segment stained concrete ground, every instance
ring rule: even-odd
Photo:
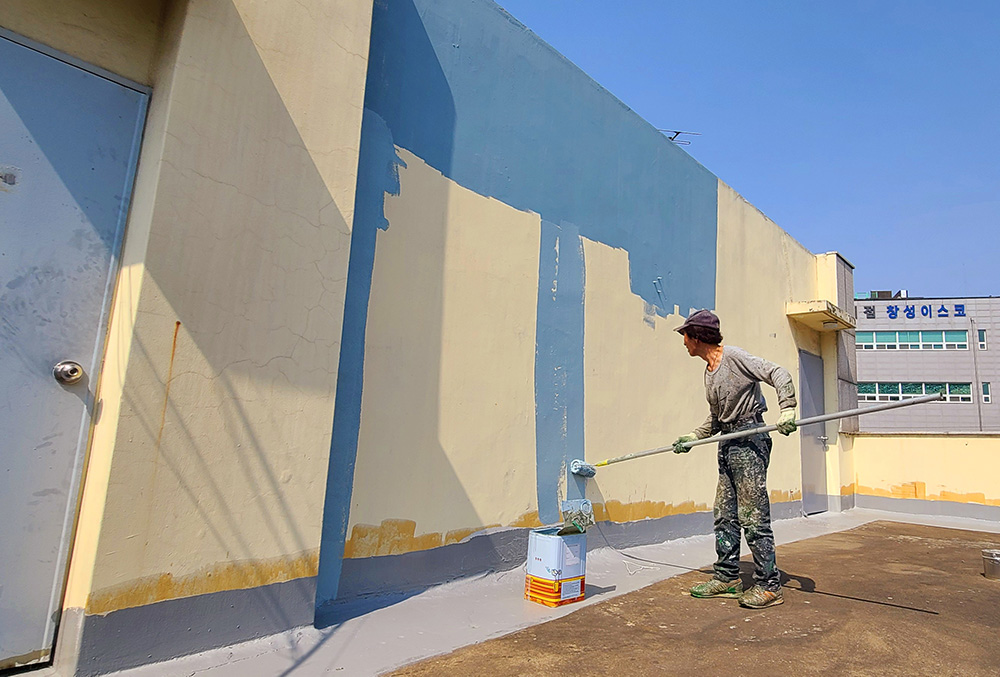
[[[880,521],[842,532],[781,546],[778,558],[786,574],[784,605],[764,610],[742,609],[735,600],[700,600],[686,594],[690,586],[706,577],[702,573],[687,573],[553,621],[393,672],[393,677],[489,675],[496,677],[528,675],[737,675],[752,677],[780,674],[809,675],[998,675],[1000,669],[1000,583],[983,578],[980,551],[997,541],[993,534]],[[746,566],[742,575],[748,585],[751,566]]]
[[[779,566],[786,572],[784,605],[757,611],[740,608],[735,600],[696,600],[685,594],[690,585],[707,577],[714,554],[711,536],[699,536],[625,550],[598,548],[588,553],[586,601],[552,609],[523,600],[523,569],[448,584],[354,617],[327,629],[304,628],[238,645],[118,673],[118,677],[227,677],[339,675],[608,675],[769,675],[773,674],[928,675],[1000,675],[1000,582],[984,578],[981,549],[1000,546],[1000,524],[977,520],[857,510],[775,522]],[[747,561],[743,573],[748,582],[751,568]]]

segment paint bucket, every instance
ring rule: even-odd
[[[982,552],[984,567],[984,575],[987,579],[996,580],[1000,580],[1000,549],[984,549]]]
[[[586,534],[581,533],[558,535],[559,527],[544,527],[532,530],[529,534],[525,586],[525,599],[552,607],[583,600],[585,596]]]

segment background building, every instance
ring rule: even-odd
[[[1000,336],[1000,297],[970,298],[908,297],[905,292],[873,292],[855,300],[858,383],[859,403],[896,401],[937,392],[945,392],[946,401],[860,416],[860,430],[870,432],[967,432],[1000,430],[1000,407],[994,402],[992,390],[1000,384],[1000,344],[990,344]]]

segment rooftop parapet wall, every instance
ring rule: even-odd
[[[1000,433],[971,435],[902,435],[863,434],[851,437],[856,475],[854,483],[843,487],[844,495],[855,494],[859,506],[878,507],[921,514],[928,513],[996,520],[1000,517],[1000,438]]]
[[[606,91],[491,2],[376,2],[360,173],[377,183],[377,191],[360,181],[357,215],[351,278],[361,291],[344,323],[358,342],[342,372],[363,373],[363,381],[338,393],[331,467],[352,471],[331,477],[318,588],[320,604],[337,596],[342,554],[353,559],[400,556],[488,537],[499,530],[559,521],[559,499],[587,496],[601,516],[618,522],[707,514],[715,496],[715,451],[655,457],[609,468],[587,483],[566,473],[573,458],[600,459],[665,444],[704,420],[707,410],[700,382],[704,364],[689,357],[674,329],[693,307],[717,308],[728,340],[797,371],[798,348],[822,353],[818,332],[788,323],[784,304],[794,299],[818,299],[816,257]],[[797,441],[776,439],[771,488],[776,501],[797,502],[801,484]],[[364,565],[352,561],[345,571],[356,574]],[[773,391],[768,393],[772,418],[777,412]],[[353,419],[339,416],[357,407]]]

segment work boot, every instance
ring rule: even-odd
[[[710,598],[714,597],[731,598],[739,598],[743,592],[742,582],[738,579],[727,582],[714,578],[694,586],[690,590],[691,596],[698,598]]]
[[[739,597],[739,605],[745,607],[755,609],[760,609],[783,604],[783,599],[782,592],[780,588],[774,591],[767,590],[758,585],[755,585]]]

